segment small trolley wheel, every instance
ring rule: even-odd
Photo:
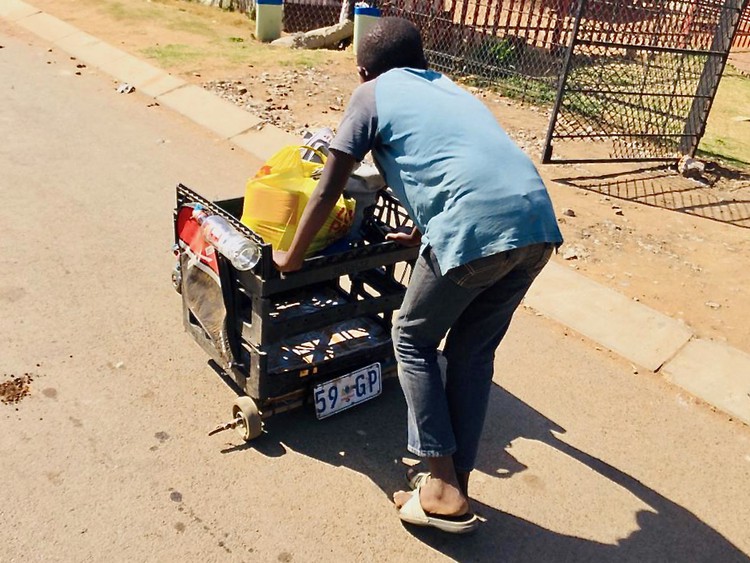
[[[233,408],[233,415],[234,419],[240,419],[235,428],[244,441],[249,441],[261,435],[263,426],[260,412],[254,400],[247,396],[240,396],[235,401]]]

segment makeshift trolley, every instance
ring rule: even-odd
[[[388,189],[378,191],[375,204],[366,209],[358,231],[320,255],[305,260],[302,270],[281,275],[274,266],[271,246],[240,221],[244,197],[220,201],[209,201],[182,184],[176,187],[176,207],[174,212],[175,252],[178,258],[173,275],[174,288],[181,294],[184,328],[212,359],[215,367],[243,393],[234,403],[231,420],[210,433],[234,427],[246,441],[257,437],[263,432],[263,421],[276,414],[305,405],[313,405],[318,418],[325,418],[381,394],[383,378],[396,372],[390,333],[392,312],[400,306],[411,269],[419,248],[406,248],[384,238],[389,230],[409,228],[408,215]],[[241,271],[204,241],[191,212],[197,203],[210,214],[222,216],[260,248],[260,262],[250,270]]]

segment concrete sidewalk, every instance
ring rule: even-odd
[[[730,415],[750,425],[750,354],[722,344],[697,338],[688,326],[588,279],[561,265],[550,263],[535,283],[525,301],[526,305],[576,331],[641,368],[664,374],[668,380]],[[70,54],[90,66],[95,67],[121,81],[133,85],[140,91],[262,160],[266,159],[282,146],[298,142],[297,138],[273,126],[261,126],[258,118],[197,86],[189,84],[153,66],[19,0],[4,0],[0,6],[0,17],[22,27]]]

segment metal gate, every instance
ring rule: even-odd
[[[573,3],[575,11],[574,27],[564,60],[556,99],[549,125],[543,159],[544,163],[567,162],[665,161],[677,159],[686,154],[693,156],[704,131],[708,115],[746,0],[579,0]]]

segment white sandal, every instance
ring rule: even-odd
[[[420,490],[424,483],[428,479],[424,478],[418,484],[411,497],[399,510],[399,518],[403,521],[415,525],[433,527],[449,533],[460,534],[470,533],[476,530],[479,525],[479,519],[475,514],[469,513],[458,516],[450,516],[433,514],[425,512],[421,505],[420,496]]]

